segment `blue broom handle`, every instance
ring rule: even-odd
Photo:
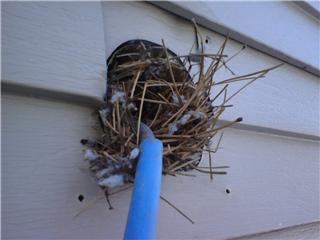
[[[162,161],[163,147],[161,141],[153,137],[149,137],[144,139],[140,145],[140,155],[137,167],[134,186],[132,195],[130,208],[125,232],[124,239],[152,239],[156,238],[157,222],[158,213],[160,197],[162,166]]]

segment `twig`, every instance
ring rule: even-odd
[[[200,135],[202,136],[206,134],[207,135],[209,133],[216,132],[223,129],[228,127],[234,124],[242,121],[242,118],[237,118],[237,119],[226,124],[220,127],[216,128],[210,129],[201,134]]]
[[[105,120],[104,118],[104,123],[112,130],[117,134],[119,134],[119,132],[114,128],[113,127],[106,118]]]
[[[117,163],[120,162],[111,155],[105,151],[103,151],[102,154],[107,157],[111,159],[113,161]]]
[[[149,126],[149,128],[151,128],[157,119],[161,110],[162,104],[159,104],[157,111],[154,118]]]
[[[193,224],[194,224],[194,221],[190,218],[184,213],[170,202],[162,196],[160,196],[160,200],[161,199],[170,206],[174,209],[184,217],[190,222]]]
[[[225,83],[234,82],[236,80],[242,80],[244,78],[256,75],[262,73],[263,73],[262,75],[266,74],[266,73],[279,67],[283,65],[283,63],[282,63],[280,64],[279,64],[275,66],[265,69],[257,71],[252,73],[239,76],[231,78],[215,83],[214,85],[225,84]]]
[[[230,166],[211,166],[213,167],[207,166],[196,166],[201,169],[201,168],[204,169],[211,169],[209,168],[213,169],[228,168],[230,168]]]
[[[163,45],[166,57],[168,66],[170,73],[172,81],[174,85],[174,90],[175,88],[176,93],[181,104],[182,104],[182,101],[180,97],[179,92],[177,88],[175,78],[173,73],[171,64],[169,58],[166,46],[165,45],[163,38],[162,40],[162,45]]]
[[[227,172],[225,171],[206,171],[201,169],[197,167],[192,164],[190,164],[190,167],[200,172],[210,174],[227,174]]]
[[[212,182],[213,178],[212,167],[212,163],[211,152],[208,152],[209,157],[209,161],[210,173],[210,179]]]
[[[179,169],[193,163],[194,162],[199,161],[199,159],[193,159],[191,160],[186,162],[174,168],[171,168],[170,171],[174,172]]]
[[[246,49],[247,46],[245,45],[243,46],[242,47],[238,52],[237,52],[225,61],[224,64],[228,63],[230,61],[235,57],[241,53],[244,49]],[[221,64],[221,66],[216,69],[219,70],[222,66]]]
[[[131,92],[130,98],[133,98],[134,94],[138,79],[140,78],[141,72],[142,71],[138,71],[138,72],[133,83],[133,86]]]
[[[140,130],[141,118],[143,107],[144,99],[146,91],[148,84],[149,83],[145,83],[142,95],[142,98],[140,104],[139,114],[137,128],[137,145],[139,144]]]

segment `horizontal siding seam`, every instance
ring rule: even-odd
[[[262,126],[258,126],[250,124],[240,123],[238,123],[231,126],[231,128],[232,128],[245,131],[257,133],[271,135],[276,136],[302,140],[306,141],[319,142],[320,144],[320,136],[318,135],[314,135],[301,133],[289,131],[273,128],[266,127]],[[230,122],[225,120],[220,120],[218,123],[224,124]]]
[[[100,98],[96,96],[87,95],[82,93],[77,93],[69,91],[49,88],[43,88],[35,86],[28,84],[24,84],[10,81],[2,80],[1,85],[1,92],[16,95],[37,98],[44,99],[53,100],[61,102],[77,104],[92,107],[98,106],[103,103],[103,97]]]
[[[295,4],[309,14],[317,20],[320,21],[320,12],[309,3],[305,1],[293,1],[291,2]]]
[[[93,107],[97,108],[103,104],[103,96],[102,98],[81,94],[76,94],[71,92],[63,91],[59,91],[51,89],[47,89],[26,85],[18,83],[9,82],[4,80],[1,84],[2,89],[2,93],[7,93],[9,94],[23,96],[58,101],[66,103],[76,104],[84,106]],[[310,141],[315,141],[320,142],[320,136],[301,133],[295,132],[272,128],[262,126],[258,126],[250,124],[238,123],[239,124],[234,124],[231,128],[253,132],[279,136],[293,138]],[[227,120],[219,120],[218,123],[219,125],[223,125],[230,122]]]
[[[310,222],[291,226],[283,228],[275,229],[268,231],[261,232],[252,234],[228,238],[228,240],[236,240],[259,237],[264,235],[269,234],[280,233],[286,231],[294,230],[298,228],[303,228],[302,232],[303,231],[305,231],[305,227],[307,229],[308,227],[313,228],[313,227],[320,228],[320,222],[319,220],[315,220]],[[270,239],[269,237],[268,239]]]
[[[197,20],[198,25],[203,27],[211,31],[215,32],[224,36],[229,36],[229,38],[235,41],[248,46],[264,54],[272,57],[294,66],[302,70],[312,74],[319,77],[320,75],[320,69],[314,67],[306,63],[279,50],[269,46],[249,36],[245,35],[218,22],[213,21],[178,5],[172,2],[147,2],[153,5],[160,8],[165,11],[187,20],[194,18]]]

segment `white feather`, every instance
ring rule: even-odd
[[[190,113],[186,113],[188,114],[185,114],[180,118],[178,122],[179,122],[180,125],[184,125],[188,122],[192,115]]]
[[[179,98],[177,94],[173,93],[172,96],[172,100],[174,104],[180,104]],[[183,103],[187,102],[186,101],[185,97],[183,95],[179,95],[182,102]]]
[[[179,127],[184,125],[188,122],[192,115],[189,113],[184,114],[178,121],[177,121],[173,123],[169,124],[169,130],[168,134],[171,135],[172,135],[179,130]]]
[[[114,169],[111,165],[110,167],[100,170],[95,173],[95,175],[97,178],[101,178],[106,175],[111,173],[115,170]]]
[[[178,132],[178,126],[177,122],[176,122],[169,124],[169,130],[168,134],[171,135],[173,135],[177,130]]]
[[[99,157],[96,152],[91,149],[86,149],[84,156],[85,159],[91,161],[97,160]]]
[[[205,114],[205,113],[198,111],[189,111],[188,113],[192,115],[195,119],[204,119],[206,115]]]
[[[134,103],[129,103],[131,104],[128,104],[127,108],[128,110],[132,110],[137,111],[137,108]]]
[[[98,180],[98,185],[106,187],[108,187],[112,188],[117,187],[123,185],[124,185],[124,175],[120,174],[115,174],[117,175],[113,175],[107,178],[103,179],[99,181]]]
[[[139,148],[135,148],[131,150],[130,154],[129,159],[132,160],[137,158],[140,152]]]
[[[118,101],[122,103],[126,102],[125,101],[125,93],[121,91],[115,91],[111,99],[111,103],[114,103]]]
[[[107,108],[99,110],[99,113],[102,120],[106,119],[109,113],[110,113],[110,109]]]

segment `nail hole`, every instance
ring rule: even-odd
[[[210,37],[208,36],[206,36],[205,43],[208,44],[210,40]]]
[[[226,190],[225,190],[227,194],[230,194],[231,192],[231,190],[227,188]]]
[[[78,199],[81,203],[84,199],[84,196],[83,195],[79,195],[78,198]]]

